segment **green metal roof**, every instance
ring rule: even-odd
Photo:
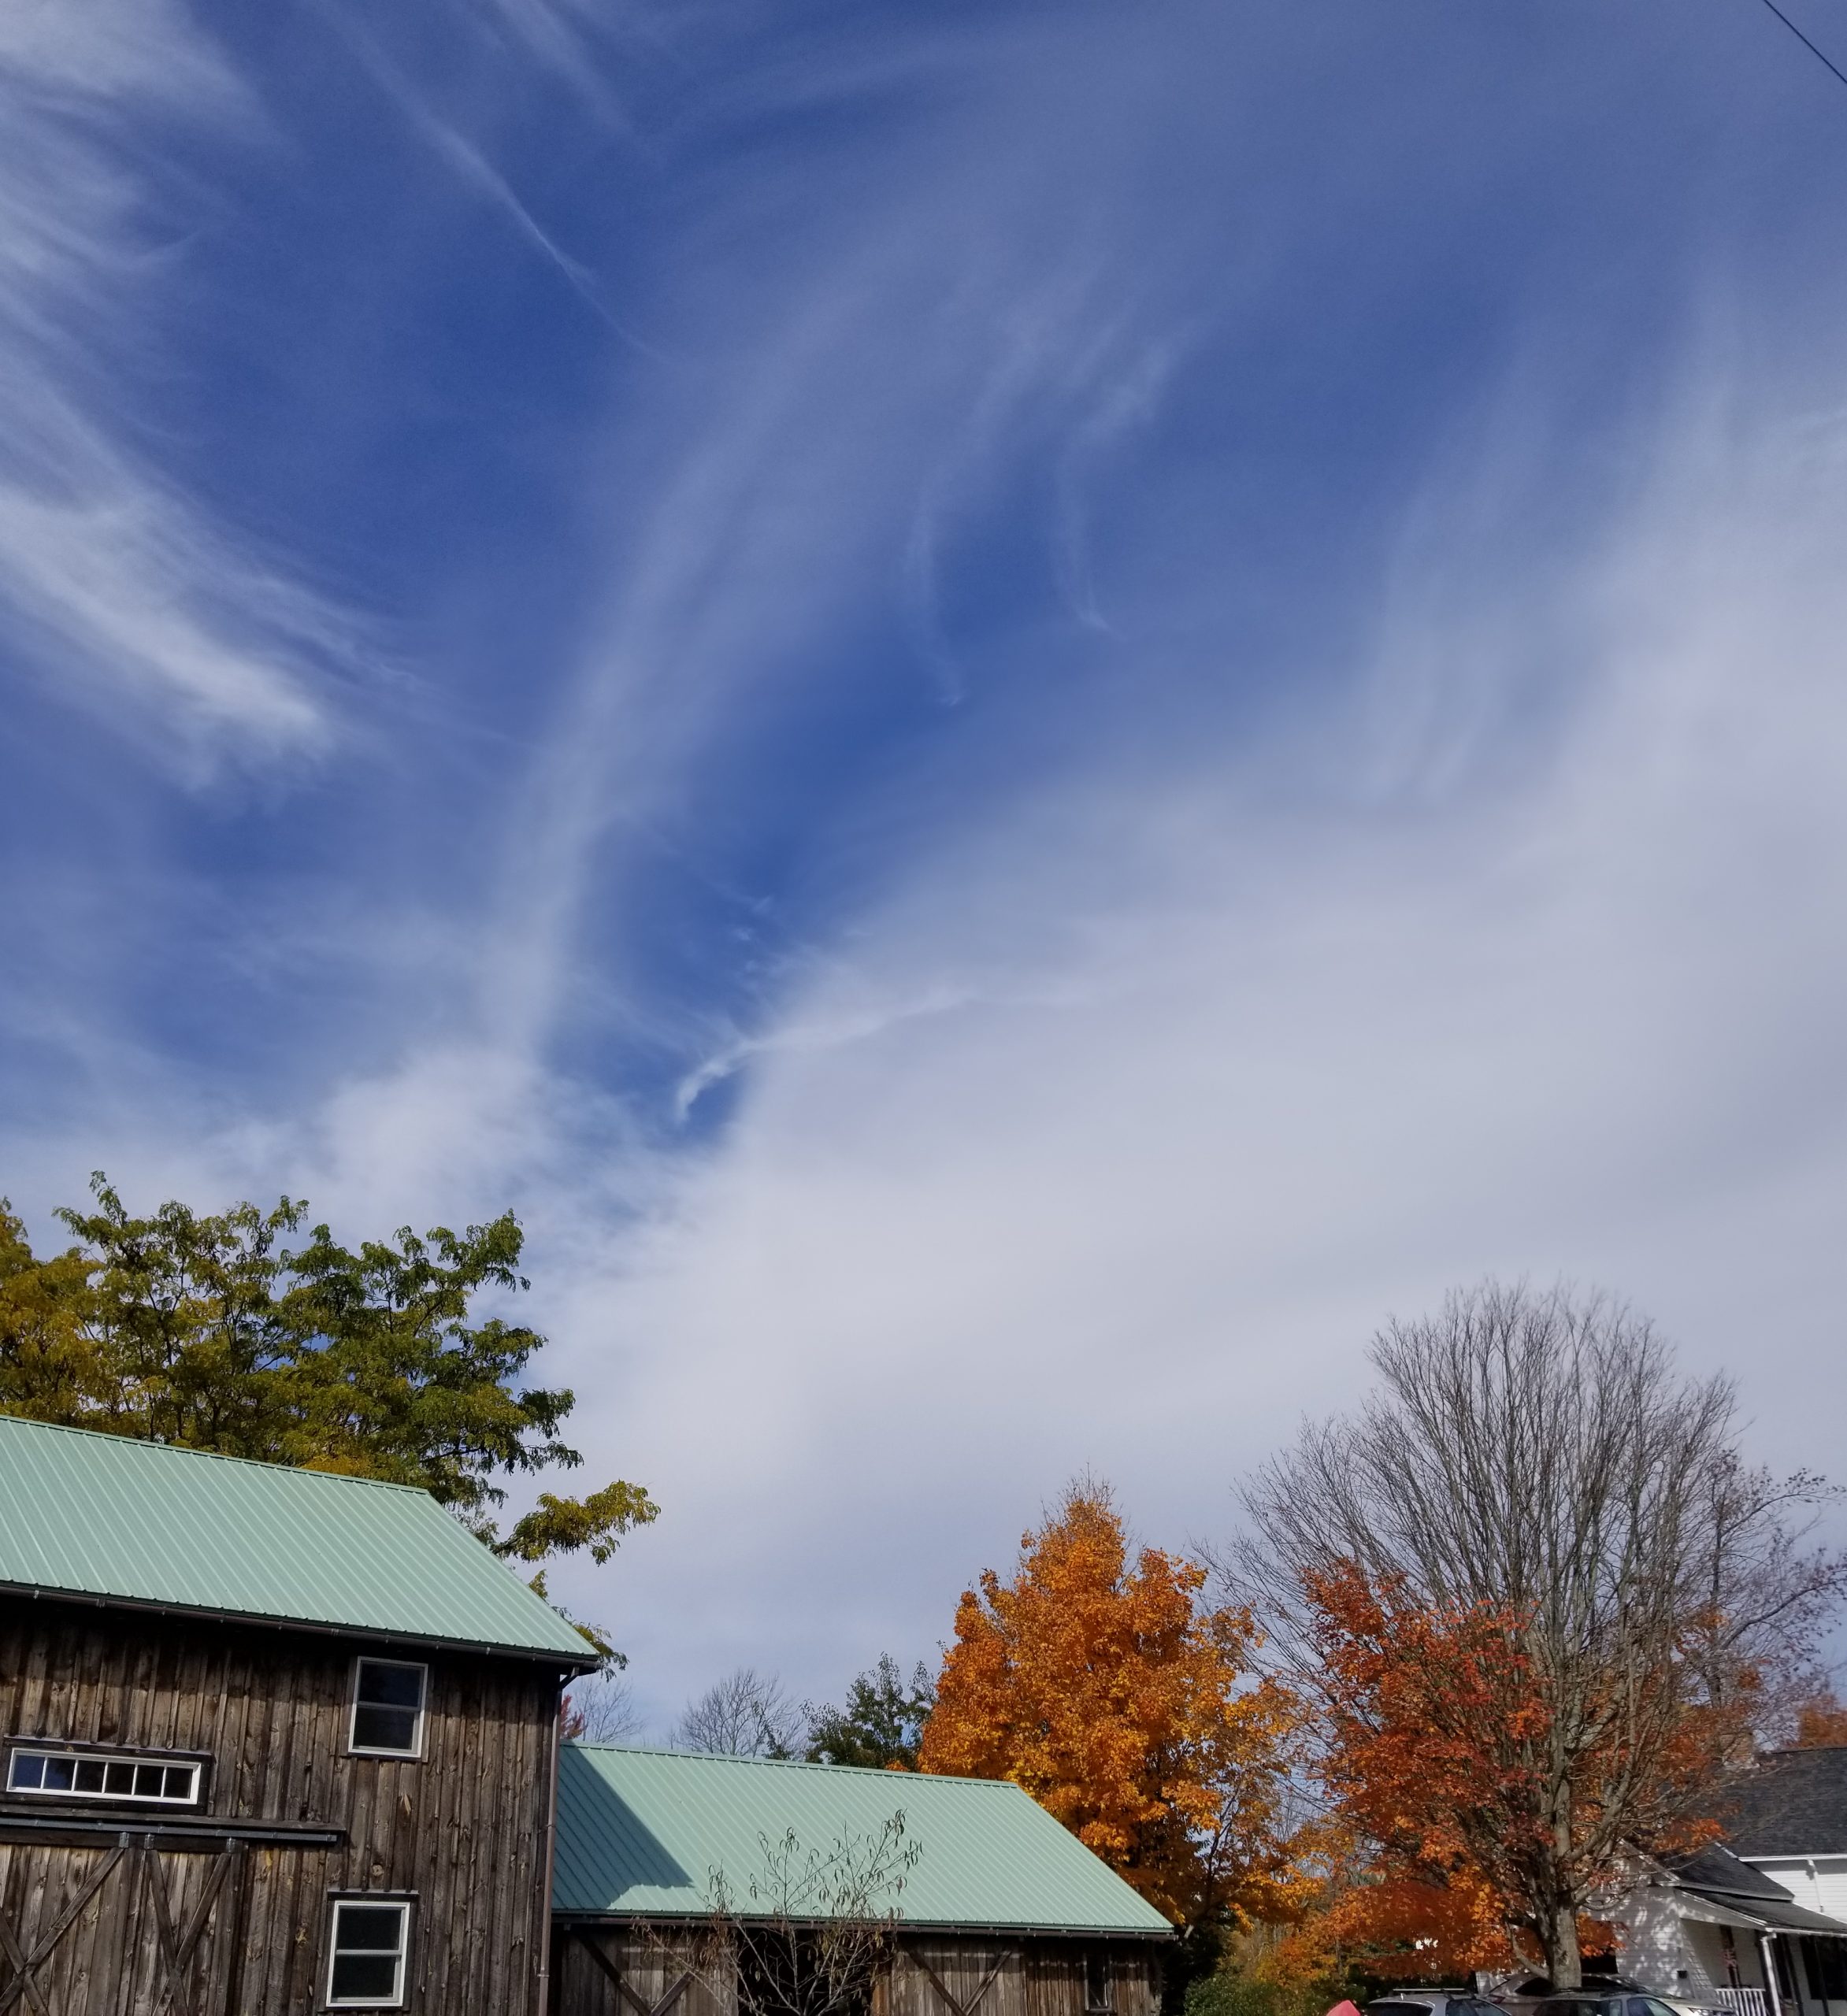
[[[594,1657],[574,1629],[421,1489],[240,1459],[0,1415],[0,1586],[531,1654],[591,1665]]]
[[[898,1894],[875,1901],[875,1909],[896,1908],[907,1924],[1156,1935],[1169,1930],[1163,1917],[1022,1790],[1011,1783],[569,1743],[562,1749],[554,1907],[566,1916],[702,1917],[711,1909],[714,1873],[721,1873],[734,1910],[749,1911],[748,1884],[765,1873],[765,1843],[796,1836],[799,1870],[811,1851],[826,1855],[846,1842],[870,1845],[899,1810],[905,1816],[905,1841],[920,1851]]]

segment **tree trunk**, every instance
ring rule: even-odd
[[[1575,1989],[1582,1986],[1582,1964],[1574,1907],[1568,1903],[1555,1905],[1548,1915],[1541,1931],[1545,1972],[1558,1990]]]

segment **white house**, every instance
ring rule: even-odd
[[[1617,1929],[1616,1971],[1649,1992],[1671,1999],[1730,2009],[1740,2016],[1847,2016],[1847,1748],[1773,1751],[1728,1790],[1723,1843],[1669,1862],[1642,1861],[1634,1884],[1604,1910]]]

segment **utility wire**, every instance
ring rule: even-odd
[[[1847,74],[1837,66],[1775,3],[1775,0],[1763,0],[1763,3],[1843,85],[1847,85]]]

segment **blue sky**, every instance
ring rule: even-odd
[[[1755,0],[1307,0],[1307,5],[619,5],[503,0],[408,9],[61,0],[0,15],[0,818],[8,899],[0,1033],[5,1188],[40,1230],[100,1165],[137,1201],[305,1193],[346,1232],[522,1212],[545,1325],[593,1463],[650,1483],[664,1520],[569,1598],[614,1624],[651,1714],[744,1660],[824,1692],[881,1652],[929,1653],[962,1586],[1080,1466],[1109,1473],[1151,1538],[1222,1532],[1232,1479],[1308,1410],[1350,1397],[1372,1325],[1487,1269],[1601,1282],[1653,1310],[1696,1366],[1734,1369],[1764,1455],[1835,1467],[1844,1378],[1847,825],[1847,365],[1841,349],[1847,94]],[[1808,6],[1804,26],[1847,51],[1847,13]]]

